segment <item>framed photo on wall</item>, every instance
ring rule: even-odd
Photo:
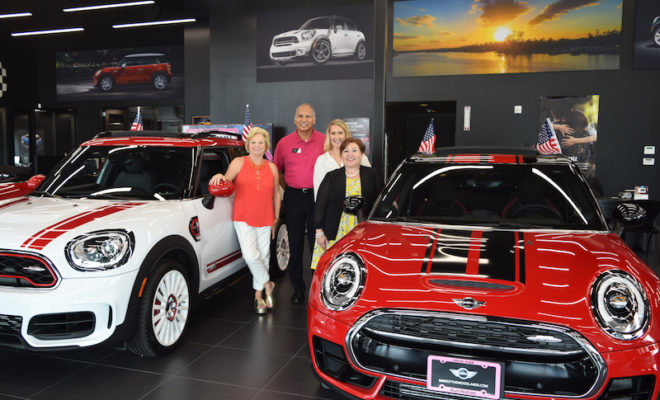
[[[633,64],[633,68],[660,68],[660,1],[656,0],[637,0],[636,4],[635,27],[634,57]]]
[[[619,69],[622,14],[622,0],[580,1],[534,0],[482,1],[445,0],[411,0],[394,2],[393,17],[392,77],[483,74],[522,73],[555,71]]]
[[[312,8],[299,8],[280,11],[261,12],[257,16],[257,82],[344,79],[370,79],[373,75],[373,56],[374,52],[373,29],[373,5],[369,4]]]
[[[588,180],[594,180],[596,168],[596,152],[598,132],[599,95],[580,96],[541,97],[541,108],[539,122],[539,130],[540,132],[544,123],[548,118],[558,139],[561,152],[574,162]]]

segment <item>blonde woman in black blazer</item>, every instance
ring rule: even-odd
[[[359,221],[358,215],[366,217],[370,211],[380,188],[378,176],[373,168],[361,166],[361,161],[365,151],[365,145],[357,138],[348,138],[341,144],[340,151],[344,167],[328,172],[320,185],[315,205],[315,215],[316,241],[312,258],[312,269],[316,267],[318,260],[324,251],[351,230]]]

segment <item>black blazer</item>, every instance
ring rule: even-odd
[[[334,240],[337,234],[341,217],[343,204],[345,196],[346,180],[345,169],[342,167],[326,174],[319,188],[315,205],[314,220],[316,229],[322,228],[328,240]],[[365,201],[363,208],[364,215],[367,216],[371,210],[381,187],[377,173],[373,168],[361,166],[360,171],[361,191]]]

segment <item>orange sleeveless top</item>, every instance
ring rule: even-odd
[[[265,159],[259,166],[255,165],[250,156],[243,156],[244,161],[240,171],[233,181],[235,188],[233,215],[233,220],[244,222],[253,227],[259,227],[272,226],[274,219],[273,194],[274,192],[274,176],[269,166],[269,162]]]

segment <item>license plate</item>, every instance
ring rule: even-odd
[[[467,359],[439,356],[429,356],[427,360],[427,388],[433,390],[450,394],[455,394],[486,399],[501,399],[503,390],[503,382],[502,365],[498,363]]]

